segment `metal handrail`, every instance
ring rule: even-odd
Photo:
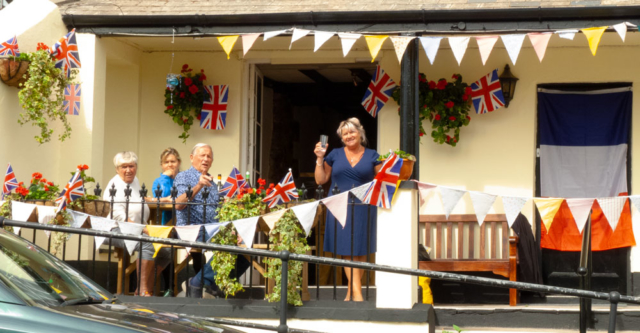
[[[158,238],[145,236],[129,235],[118,233],[88,229],[83,229],[54,225],[46,225],[12,220],[0,217],[0,227],[11,226],[105,237],[111,238],[158,243],[169,245],[188,247],[250,255],[282,259],[281,294],[280,307],[285,310],[287,302],[288,262],[291,260],[342,267],[347,267],[407,275],[427,277],[443,280],[513,289],[551,294],[558,294],[583,298],[603,300],[610,302],[610,310],[609,332],[615,332],[617,303],[621,302],[635,304],[640,304],[640,297],[626,296],[614,291],[608,293],[513,281],[509,281],[450,273],[398,267],[308,255],[291,253],[284,251],[277,252],[265,250],[210,243],[195,242],[175,239]],[[288,332],[287,319],[287,311],[280,311],[280,324],[277,332]]]

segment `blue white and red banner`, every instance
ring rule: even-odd
[[[81,88],[80,84],[70,84],[65,88],[64,93],[64,97],[63,106],[64,110],[67,115],[79,115],[81,104]]]
[[[263,200],[263,202],[268,203],[268,207],[271,208],[279,204],[285,203],[298,198],[298,194],[293,178],[291,170],[289,171],[282,180],[282,181],[275,186],[274,190],[269,193]]]
[[[384,161],[380,170],[369,187],[364,196],[363,203],[369,203],[367,204],[389,209],[391,206],[391,201],[396,190],[400,172],[403,162],[403,160],[397,154],[393,153]]]
[[[70,77],[72,68],[81,68],[81,65],[78,48],[76,40],[75,29],[74,29],[57,42],[55,44],[51,52],[56,62],[55,67],[60,68],[67,77]]]
[[[230,198],[238,194],[241,188],[249,188],[249,185],[244,178],[237,168],[234,167],[231,172],[224,184],[222,190],[221,188],[220,194]]]
[[[492,72],[483,77],[479,80],[471,84],[472,92],[471,97],[477,114],[482,114],[496,110],[504,105],[505,103],[499,78],[497,69],[494,69]]]
[[[0,56],[12,56],[16,57],[20,55],[19,49],[17,41],[17,37],[13,36],[15,37],[9,39],[9,40],[2,42],[0,42]]]
[[[375,118],[377,114],[387,102],[396,86],[395,82],[383,71],[379,65],[378,65],[371,81],[361,103],[368,113]]]
[[[4,179],[3,186],[2,198],[4,199],[5,196],[9,194],[12,190],[16,189],[19,185],[14,172],[10,164],[8,164]]]
[[[226,125],[227,107],[228,95],[229,89],[228,85],[217,85],[213,86],[205,86],[204,99],[201,112],[200,125],[201,128],[215,130],[220,130],[224,129]]]

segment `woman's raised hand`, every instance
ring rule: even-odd
[[[326,153],[327,147],[328,149],[329,144],[327,143],[325,148],[322,147],[321,142],[318,142],[315,147],[314,152],[315,155],[319,158],[323,158]]]

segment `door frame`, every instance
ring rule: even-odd
[[[241,138],[240,143],[240,162],[239,171],[244,175],[245,171],[250,171],[251,179],[255,179],[253,169],[253,155],[255,147],[252,146],[254,131],[251,125],[253,124],[254,106],[255,73],[257,69],[256,65],[261,64],[268,64],[272,62],[268,59],[249,59],[244,61],[243,76],[242,80],[243,84],[242,95],[243,102],[242,115]]]

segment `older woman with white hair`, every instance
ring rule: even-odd
[[[133,152],[129,151],[125,151],[116,154],[113,160],[117,173],[109,182],[103,195],[104,201],[111,201],[110,189],[115,186],[116,192],[114,198],[114,204],[112,208],[113,219],[122,222],[129,222],[146,224],[150,214],[149,206],[141,204],[140,185],[138,178],[136,177],[138,165],[138,156]],[[137,272],[140,280],[140,293],[136,292],[137,295],[148,296],[152,296],[153,292],[153,279],[150,278],[153,273],[154,265],[158,265],[158,274],[168,265],[170,260],[170,255],[169,251],[160,251],[156,257],[154,263],[154,255],[155,251],[152,243],[144,242],[142,245],[142,253],[141,272]],[[129,203],[127,206],[125,192],[128,186],[131,191],[131,195],[129,198]],[[124,242],[116,241],[114,245],[120,247],[124,247]]]

